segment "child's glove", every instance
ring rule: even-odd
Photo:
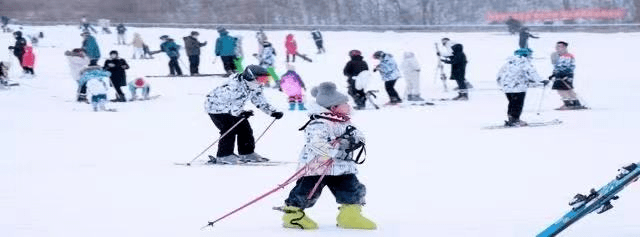
[[[275,112],[271,114],[271,117],[274,117],[276,119],[281,119],[283,116],[283,112]]]
[[[247,119],[255,114],[253,112],[252,110],[246,110],[248,111],[244,111],[240,113],[239,117],[242,117]]]

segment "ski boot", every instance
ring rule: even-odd
[[[265,158],[254,152],[254,153],[243,155],[240,156],[240,161],[243,162],[247,163],[254,162],[252,163],[262,162],[266,162],[270,160],[266,158]]]
[[[463,92],[459,92],[458,96],[451,99],[451,100],[456,101],[468,101],[468,94]]]
[[[288,228],[300,229],[309,230],[318,229],[317,223],[308,217],[305,213],[303,209],[297,207],[289,206],[284,206],[286,207],[273,208],[280,211],[285,213],[282,218],[283,222],[283,227]]]
[[[628,174],[634,170],[637,169],[637,164],[633,163],[632,164],[625,166],[619,169],[620,173],[616,176],[616,179],[619,180],[623,178]]]
[[[289,109],[290,111],[294,111],[296,106],[296,103],[294,102],[289,102],[289,107],[290,105]]]
[[[415,96],[410,94],[408,95],[407,96],[407,101],[411,101],[409,102],[414,101],[415,101],[414,97]]]
[[[563,100],[563,104],[564,103],[561,107],[554,109],[556,110],[561,110],[559,111],[568,110],[571,108],[571,102],[566,100]]]
[[[415,101],[425,101],[425,99],[421,98],[422,97],[418,94],[416,94],[416,96],[415,94],[413,98],[414,100]]]
[[[235,154],[230,154],[232,155],[223,156],[219,157],[209,156],[210,160],[209,159],[208,163],[213,164],[223,164],[234,165],[239,163],[240,162],[240,158],[239,156]]]
[[[361,211],[362,205],[356,204],[343,204],[339,209],[340,211],[337,217],[337,226],[342,228],[349,229],[365,229],[372,230],[377,228],[377,225],[372,221],[361,215]]]
[[[575,110],[582,110],[587,109],[589,108],[585,106],[580,103],[579,100],[574,100],[570,102],[571,104],[570,109]]]
[[[304,105],[304,103],[298,103],[298,110],[303,111],[307,110]]]
[[[589,195],[577,194],[574,197],[574,198],[569,204],[572,208],[574,210],[578,209],[582,207],[588,202],[592,200],[598,196],[599,195],[598,192],[595,191],[595,189],[591,189]]]

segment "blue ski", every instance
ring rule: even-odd
[[[572,202],[568,203],[572,206],[572,210],[571,210],[556,222],[536,236],[538,237],[551,237],[555,236],[588,214],[597,210],[598,215],[612,209],[611,200],[618,199],[617,193],[624,189],[629,184],[638,180],[640,173],[640,163],[639,163],[626,166],[620,169],[620,172],[613,181],[602,187],[596,192],[593,188],[589,195],[577,194]]]

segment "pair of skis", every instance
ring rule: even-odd
[[[223,74],[206,74],[188,75],[149,75],[144,77],[151,78],[156,78],[173,77],[207,77],[214,76],[223,77],[228,75],[225,73]]]
[[[620,173],[616,177],[616,178],[598,190],[592,189],[588,195],[577,194],[569,204],[572,208],[571,210],[550,226],[537,235],[537,237],[552,237],[557,235],[567,228],[572,224],[576,222],[585,216],[595,211],[597,214],[601,214],[613,208],[611,201],[618,199],[617,194],[628,185],[638,180],[640,176],[640,163],[634,163],[619,169]]]

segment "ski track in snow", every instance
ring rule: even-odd
[[[632,70],[639,63],[640,48],[634,46],[640,37],[639,33],[600,34],[582,33],[540,33],[541,38],[528,41],[536,57],[548,58],[557,40],[565,40],[576,57],[576,85],[578,93],[594,111],[553,111],[562,103],[555,92],[546,90],[541,116],[535,114],[542,91],[538,88],[529,90],[522,119],[526,121],[543,121],[559,118],[565,123],[557,126],[483,131],[482,126],[501,124],[506,117],[506,97],[497,90],[472,90],[469,102],[434,102],[438,105],[360,111],[354,112],[353,121],[366,135],[368,158],[358,177],[367,187],[367,203],[363,213],[378,223],[379,229],[374,231],[341,230],[335,227],[337,205],[328,189],[307,214],[321,225],[319,230],[305,232],[281,228],[281,214],[270,207],[283,205],[290,186],[204,231],[198,229],[212,220],[275,187],[294,172],[296,165],[268,167],[203,166],[176,166],[173,162],[187,162],[220,135],[203,110],[204,95],[224,80],[219,78],[148,78],[154,94],[162,94],[157,100],[120,104],[108,103],[118,113],[93,113],[89,105],[74,103],[76,83],[70,78],[64,51],[81,45],[80,31],[73,25],[26,29],[46,32],[41,44],[57,46],[36,48],[36,79],[15,79],[22,85],[0,92],[0,141],[2,153],[0,160],[0,228],[1,236],[94,236],[283,236],[287,235],[320,236],[534,236],[569,210],[568,202],[576,193],[603,186],[616,175],[620,166],[640,160],[636,156],[640,95],[634,91],[640,84]],[[517,37],[487,33],[410,33],[324,32],[327,54],[318,56],[309,32],[294,31],[300,51],[313,59],[313,63],[300,61],[295,64],[308,88],[325,81],[337,82],[340,91],[346,94],[346,80],[342,73],[348,51],[355,48],[362,51],[371,69],[377,62],[370,57],[377,50],[390,51],[401,65],[404,50],[413,50],[422,66],[421,81],[423,98],[454,97],[454,92],[442,93],[441,82],[433,82],[436,61],[433,43],[445,35],[463,44],[469,61],[467,75],[476,88],[494,89],[496,72],[517,46]],[[566,230],[561,236],[607,236],[628,237],[640,235],[640,185],[636,183],[621,192],[614,209],[602,215],[591,214]],[[286,96],[277,91],[266,88],[266,96],[286,114],[257,145],[257,152],[274,160],[296,161],[303,144],[302,134],[296,130],[307,121],[307,114],[297,111],[289,113]],[[116,34],[97,36],[103,57],[111,50],[118,50],[132,67],[127,71],[128,81],[139,76],[168,74],[167,57],[159,53],[154,60],[131,60],[132,47],[115,45]],[[191,29],[129,28],[128,41],[133,32],[140,32],[152,51],[158,48],[160,35],[169,34],[179,45]],[[200,72],[222,73],[221,59],[213,65],[213,48],[217,33],[213,30],[198,29],[201,41],[210,42],[202,50]],[[278,53],[277,71],[284,74],[284,38],[289,31],[266,32]],[[250,55],[258,50],[253,31],[232,31],[232,35],[244,35],[245,64],[258,62]],[[256,110],[256,115],[250,119],[256,136],[262,132],[272,118]],[[549,60],[535,60],[534,64],[542,78],[551,73]],[[13,62],[12,78],[18,78],[17,60],[8,52],[0,57]],[[1,34],[0,48],[6,48],[12,42],[10,34]],[[380,90],[378,104],[384,104],[386,97],[380,80],[373,85]],[[181,66],[185,73],[188,60],[182,53]],[[404,93],[404,82],[401,78],[395,88]]]

